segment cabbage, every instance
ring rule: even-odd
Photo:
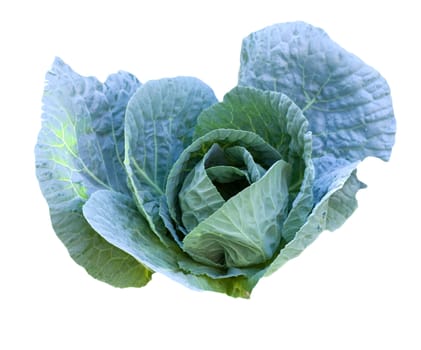
[[[273,25],[251,34],[243,40],[238,84],[219,103],[211,88],[198,79],[191,77],[166,78],[141,84],[132,74],[123,71],[110,75],[104,84],[93,77],[81,77],[58,57],[47,74],[43,102],[42,125],[35,151],[37,177],[48,204],[53,228],[68,250],[72,258],[96,278],[117,287],[145,286],[156,271],[193,289],[216,291],[235,297],[248,298],[259,279],[272,273],[289,260],[297,256],[325,230],[336,230],[357,208],[356,192],[365,186],[356,176],[357,164],[370,155],[388,161],[394,143],[395,122],[389,88],[384,78],[375,70],[331,40],[324,31],[302,22]]]

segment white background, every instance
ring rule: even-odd
[[[416,1],[238,1],[85,1],[2,1],[0,7],[0,160],[1,212],[0,241],[0,349],[273,349],[421,349],[421,231],[419,221],[421,214],[420,172],[417,167],[420,159],[420,103],[421,29]],[[35,175],[33,150],[40,126],[41,100],[45,74],[57,55],[81,75],[94,75],[103,80],[109,74],[121,69],[131,72],[142,81],[176,75],[195,75],[212,86],[219,98],[236,84],[241,40],[251,32],[275,23],[301,19],[326,30],[333,39],[381,72],[390,84],[398,126],[396,145],[390,163],[369,159],[359,168],[359,176],[369,187],[358,194],[359,210],[335,233],[326,232],[298,258],[290,262],[273,275],[260,281],[249,300],[233,299],[216,293],[191,291],[159,275],[144,289],[116,289],[93,279],[72,261],[51,228],[46,204],[39,190]]]

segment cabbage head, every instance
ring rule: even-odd
[[[243,40],[238,84],[219,103],[209,86],[194,77],[168,78],[141,83],[131,74],[123,71],[110,75],[103,84],[94,77],[81,77],[58,57],[47,74],[43,102],[42,125],[36,148],[36,170],[41,189],[48,203],[53,228],[73,259],[96,278],[117,287],[141,287],[148,283],[155,271],[194,289],[216,291],[232,296],[247,298],[261,277],[269,275],[289,260],[297,256],[325,230],[336,230],[357,208],[356,192],[365,186],[356,176],[357,164],[370,155],[388,161],[394,141],[395,122],[389,88],[384,78],[375,70],[331,40],[324,31],[302,22],[273,25],[251,34]]]

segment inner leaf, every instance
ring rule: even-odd
[[[234,267],[247,267],[260,264],[269,260],[280,244],[282,225],[285,218],[288,201],[288,185],[291,167],[285,162],[279,159],[266,173],[260,180],[252,184],[228,201],[219,209],[196,227],[183,240],[183,249],[195,260],[211,266]]]
[[[266,171],[265,169],[254,161],[253,157],[245,147],[239,146],[235,146],[224,148],[219,144],[215,142],[210,148],[204,156],[194,167],[189,173],[184,182],[178,196],[181,209],[181,219],[183,225],[187,232],[191,231],[201,222],[211,215],[223,205],[228,200],[242,191],[256,181],[260,179]]]
[[[204,162],[202,159],[188,175],[179,193],[179,201],[182,213],[181,217],[182,223],[187,232],[192,230],[202,221],[212,214],[224,204],[225,200],[221,195],[207,175],[204,166]]]
[[[210,168],[206,169],[207,174],[213,184],[224,199],[227,200],[243,190],[244,188],[248,187],[251,183],[247,172],[238,168],[231,166],[215,166]]]
[[[256,162],[255,161],[252,155],[245,147],[239,146],[234,146],[226,149],[225,152],[227,158],[232,165],[236,164],[236,166],[244,166],[247,170],[251,183],[259,180],[265,173],[266,169]]]

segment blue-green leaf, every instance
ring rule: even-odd
[[[159,205],[165,190],[166,180],[170,169],[184,148],[191,143],[193,132],[197,117],[201,111],[216,102],[216,98],[210,88],[198,79],[187,77],[179,77],[146,82],[135,94],[130,101],[127,108],[125,126],[126,147],[125,164],[138,207],[156,233],[165,241],[165,228],[159,213]]]
[[[355,194],[363,185],[357,180],[355,172],[356,163],[339,168],[334,175],[330,177],[330,182],[326,192],[313,209],[306,222],[296,233],[291,241],[282,248],[277,256],[268,267],[265,275],[269,275],[281,267],[284,263],[297,256],[308,246],[326,229],[333,230],[339,227],[356,208]]]
[[[343,186],[333,193],[329,200],[329,209],[327,213],[326,224],[326,229],[333,231],[340,227],[346,220],[353,213],[357,207],[356,193],[361,189],[366,188],[365,184],[358,180],[356,173],[356,169],[359,162],[349,163],[326,156],[320,158],[315,161],[316,170],[320,175],[316,180],[314,186],[314,191],[317,202],[328,192],[330,191],[332,184],[337,183],[341,179],[345,179]]]
[[[125,147],[124,140],[124,120],[127,104],[132,96],[141,85],[133,75],[127,72],[119,71],[118,73],[112,74],[108,77],[104,84],[106,97],[110,106],[111,118],[105,118],[104,115],[98,118],[98,124],[102,126],[101,131],[97,131],[97,134],[112,131],[111,133],[114,144],[108,139],[104,139],[104,145],[103,149],[107,149],[107,155],[105,158],[110,160],[110,165],[108,165],[108,172],[113,178],[113,189],[125,193],[129,193],[127,186],[127,176],[124,164]]]
[[[395,125],[389,86],[383,77],[375,70],[331,40],[323,30],[302,22],[294,22],[274,25],[251,34],[244,39],[241,52],[241,65],[239,75],[239,85],[251,86],[262,89],[281,92],[289,96],[304,112],[310,123],[310,129],[313,133],[313,157],[328,155],[347,160],[351,162],[361,160],[368,156],[375,156],[385,160],[389,158],[394,141]]]
[[[93,192],[100,189],[115,187],[117,191],[126,191],[124,170],[118,167],[118,144],[123,143],[121,137],[113,132],[113,123],[117,128],[122,115],[114,108],[122,103],[121,99],[109,100],[109,96],[119,94],[110,86],[105,87],[94,78],[84,78],[75,73],[61,59],[56,59],[50,72],[47,73],[47,82],[43,97],[43,105],[42,126],[35,151],[37,176],[42,192],[48,203],[53,228],[68,250],[73,259],[87,270],[93,277],[119,287],[141,286],[147,283],[151,277],[151,271],[138,262],[132,257],[107,242],[94,231],[82,216],[82,206]],[[140,84],[132,76],[126,84],[125,92],[129,95]]]

